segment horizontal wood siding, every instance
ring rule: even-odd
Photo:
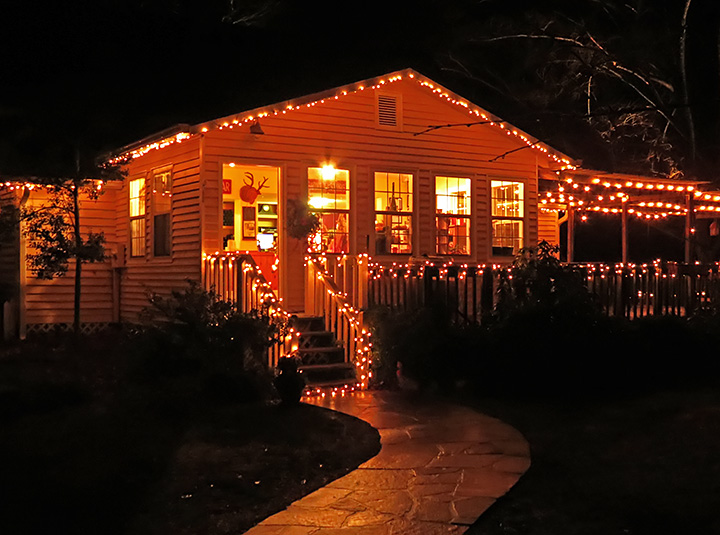
[[[435,255],[435,175],[470,177],[473,182],[473,242],[471,255],[454,258],[458,261],[483,263],[491,260],[489,184],[490,179],[521,180],[526,184],[526,245],[534,245],[538,237],[537,210],[537,161],[544,158],[496,126],[486,125],[445,127],[423,132],[433,125],[462,124],[480,120],[463,109],[447,102],[414,81],[406,79],[389,85],[384,90],[402,94],[402,130],[380,129],[376,124],[374,91],[369,89],[318,104],[259,119],[264,135],[251,135],[247,124],[231,128],[213,129],[203,135],[203,250],[209,253],[221,249],[221,176],[223,162],[279,166],[282,170],[282,199],[295,196],[306,197],[307,167],[333,163],[336,167],[350,170],[352,184],[351,253],[369,252],[374,255],[374,171],[410,172],[416,176],[413,255]],[[299,305],[302,299],[304,278],[299,271],[304,253],[301,245],[290,240],[284,246],[287,253],[285,269],[286,303],[289,309]],[[376,260],[405,262],[410,256],[387,256]]]
[[[546,212],[540,211],[538,215],[538,241],[542,241],[544,240],[553,245],[558,245],[560,241],[558,221],[558,214],[555,212]]]
[[[4,240],[0,241],[0,339],[17,337],[18,333],[20,281],[20,251],[19,232],[12,235],[6,236]],[[0,207],[7,205],[17,206],[17,198],[14,191],[10,191],[6,188],[0,188]]]
[[[29,269],[25,270],[25,323],[29,325],[51,323],[72,323],[74,310],[74,292],[75,262],[71,259],[68,271],[64,276],[49,280],[38,279]],[[110,259],[103,262],[84,264],[82,272],[81,303],[80,323],[108,323],[112,321],[113,300],[112,287],[112,269]],[[114,212],[116,192],[111,185],[105,193],[95,200],[81,197],[81,231],[84,236],[89,232],[103,232],[109,249],[116,243]],[[34,190],[29,199],[30,204],[40,204],[46,201],[47,197],[42,191]]]
[[[119,193],[115,211],[118,247],[124,251],[124,265],[120,282],[121,304],[120,316],[122,321],[136,322],[141,312],[148,304],[149,293],[169,294],[172,289],[181,289],[187,286],[186,280],[201,281],[201,221],[200,214],[202,191],[200,184],[199,138],[194,138],[159,150],[154,150],[131,162],[128,168],[128,175]],[[154,171],[171,166],[172,176],[171,243],[171,256],[153,258],[152,207],[150,200],[151,179]],[[136,178],[146,178],[146,239],[145,256],[136,258],[130,258],[129,227],[129,198],[127,182]]]

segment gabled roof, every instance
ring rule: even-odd
[[[104,160],[115,162],[139,157],[151,150],[163,148],[168,145],[184,141],[196,135],[216,129],[232,128],[247,124],[252,124],[264,117],[283,115],[299,109],[321,105],[330,100],[338,100],[345,96],[369,89],[373,90],[390,85],[404,79],[413,80],[439,98],[466,111],[470,119],[466,125],[482,124],[497,128],[506,134],[517,139],[520,148],[524,145],[542,153],[551,160],[555,161],[561,169],[574,169],[579,164],[569,157],[482,108],[476,105],[412,69],[405,69],[383,75],[289,100],[244,111],[194,125],[178,125],[121,148],[106,156]]]

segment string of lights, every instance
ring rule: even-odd
[[[463,99],[411,70],[406,70],[377,80],[373,83],[360,83],[341,87],[322,97],[311,96],[296,100],[264,107],[196,125],[187,132],[182,132],[117,155],[110,159],[109,163],[119,163],[140,157],[153,150],[159,150],[176,143],[180,143],[200,134],[208,133],[212,130],[232,129],[239,126],[256,124],[258,120],[272,116],[281,116],[296,111],[316,107],[369,89],[374,90],[407,79],[417,82],[419,86],[428,90],[434,95],[464,110],[471,116],[479,118],[490,127],[495,128],[520,141],[528,148],[539,152],[561,166],[560,170],[577,168],[569,159],[555,152],[549,147],[530,137],[515,128],[508,127],[504,121],[490,116],[487,112]]]

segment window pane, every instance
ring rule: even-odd
[[[145,214],[145,178],[136,179],[129,182],[130,217],[137,217]]]
[[[171,177],[171,173],[169,172],[160,173],[154,176],[153,181],[153,192],[154,213],[157,214],[166,213],[171,211],[171,190],[172,186]]]
[[[470,243],[470,217],[460,217],[438,216],[436,219],[436,252],[439,254],[456,254],[465,255],[470,254],[471,250]]]
[[[412,189],[413,175],[409,174],[395,173],[375,172],[375,211],[404,212],[412,212],[413,208]]]
[[[153,232],[153,252],[154,256],[170,256],[170,213],[165,213],[153,216],[154,227]]]
[[[523,220],[510,220],[498,219],[492,221],[493,231],[492,247],[494,255],[500,255],[509,256],[517,253],[523,244]]]
[[[520,182],[501,181],[493,180],[491,184],[492,217],[524,217],[524,184]]]
[[[470,200],[471,181],[469,178],[449,177],[438,176],[436,179],[436,209],[438,213],[464,215],[471,215]]]
[[[311,208],[319,210],[349,210],[349,171],[335,168],[330,166],[326,166],[322,168],[309,168],[308,175],[308,203]]]
[[[322,213],[321,211],[320,216],[321,224],[318,232],[311,236],[309,245],[311,252],[316,252],[339,253],[348,252],[349,248],[349,231],[347,223],[348,213],[338,212],[332,212]]]
[[[131,248],[131,256],[135,257],[144,255],[145,251],[145,219],[141,217],[131,220],[131,238],[130,242]]]
[[[375,224],[375,254],[410,254],[412,250],[411,238],[412,220],[411,216],[387,214],[377,214]]]

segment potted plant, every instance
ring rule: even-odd
[[[283,405],[297,405],[299,402],[305,387],[305,381],[299,368],[299,358],[295,355],[288,355],[290,356],[280,358],[277,367],[278,374],[274,380],[274,385],[279,395]]]

